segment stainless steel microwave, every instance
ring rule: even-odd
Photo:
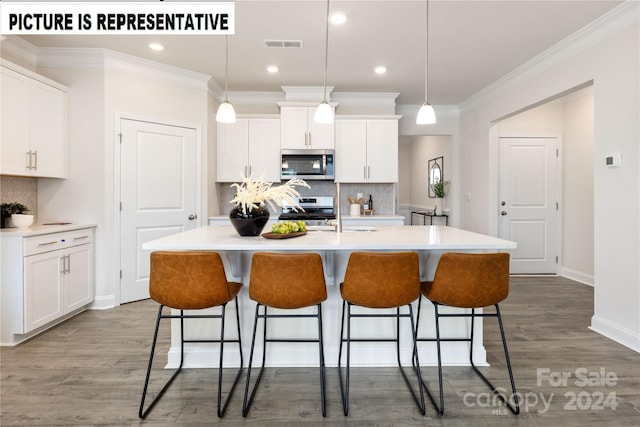
[[[293,150],[289,149],[287,150],[281,150],[281,180],[287,180],[294,178],[298,178],[306,180],[334,180],[334,150],[307,149]]]

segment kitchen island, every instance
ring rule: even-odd
[[[261,236],[251,237],[239,236],[231,226],[207,226],[144,243],[143,248],[150,251],[163,250],[213,250],[221,253],[229,281],[241,281],[245,286],[239,296],[241,328],[244,348],[247,358],[256,303],[247,298],[252,254],[257,251],[299,252],[303,251],[316,252],[322,256],[329,298],[323,305],[325,356],[327,366],[337,366],[342,301],[338,286],[344,276],[349,254],[354,251],[415,251],[419,254],[422,280],[431,280],[440,255],[445,252],[497,252],[516,248],[516,243],[447,226],[416,226],[344,227],[343,232],[327,231],[308,231],[306,235],[288,239],[267,239]],[[317,366],[317,349],[311,344],[276,343],[270,345],[267,354],[267,366]],[[352,345],[352,366],[392,366],[396,363],[395,346],[389,343],[363,343]],[[216,363],[217,345],[191,344],[185,347],[185,367],[214,367]],[[315,333],[314,324],[303,321],[280,323],[275,319],[269,322],[269,336],[307,337]],[[382,334],[393,338],[395,331],[394,323],[387,319],[368,319],[360,324],[355,322],[352,328],[354,336],[365,337]],[[451,365],[468,365],[468,346],[464,343],[452,342],[443,344],[443,363]],[[464,319],[455,318],[442,325],[442,336],[461,337],[469,334],[469,323]],[[186,335],[190,338],[203,338],[217,329],[205,320],[185,323]],[[423,304],[421,316],[421,337],[434,333],[432,304]],[[483,365],[486,359],[482,339],[482,322],[476,319],[476,343],[474,347],[475,361]],[[178,323],[174,323],[172,330],[172,343],[168,358],[168,367],[177,366],[179,355]],[[436,364],[435,345],[421,344],[420,354],[421,364]],[[401,337],[404,344],[401,349],[403,360],[410,361],[411,349],[409,334]],[[231,359],[234,352],[230,346],[229,356],[224,359]],[[235,315],[231,306],[228,315]],[[228,327],[228,333],[233,334],[233,328]]]

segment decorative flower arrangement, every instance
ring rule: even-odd
[[[311,188],[303,179],[294,178],[281,185],[274,187],[273,183],[264,181],[262,177],[254,180],[250,177],[243,177],[242,184],[235,183],[230,185],[237,188],[236,196],[229,202],[241,207],[244,214],[258,208],[266,203],[273,209],[275,209],[274,203],[281,207],[286,203],[287,206],[291,206],[294,210],[301,209],[296,198],[300,196],[299,192],[294,187],[299,186]]]

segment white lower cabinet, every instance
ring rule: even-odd
[[[2,345],[13,345],[25,340],[67,316],[86,307],[94,298],[94,260],[93,227],[65,232],[53,233],[27,237],[21,236],[3,237],[2,271]]]

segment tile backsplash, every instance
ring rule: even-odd
[[[341,211],[346,215],[349,210],[349,204],[348,197],[351,196],[355,197],[358,192],[362,192],[366,200],[371,193],[374,203],[375,214],[395,214],[395,184],[346,184],[342,183],[340,188],[341,196]],[[309,181],[311,189],[297,187],[302,196],[331,196],[335,197],[336,187],[334,182],[322,181]],[[231,188],[229,183],[219,183],[220,207],[220,215],[227,215],[233,206],[229,202],[235,195],[235,188]],[[270,212],[273,214],[279,214],[279,212]]]
[[[37,215],[37,178],[4,176],[0,176],[0,203],[12,203],[14,202],[23,204],[30,210],[29,214]]]

